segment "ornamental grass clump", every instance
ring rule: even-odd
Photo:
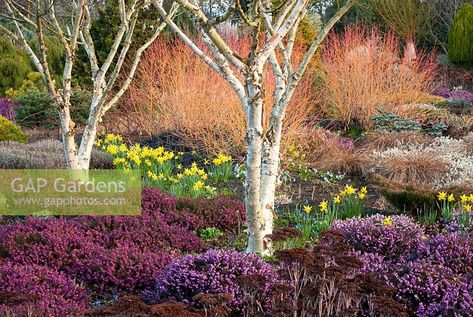
[[[398,188],[413,186],[419,186],[428,190],[433,194],[439,191],[457,188],[463,188],[470,189],[472,185],[470,180],[473,179],[473,157],[470,152],[469,138],[459,139],[454,139],[447,137],[437,137],[430,142],[425,144],[415,142],[399,144],[391,148],[380,150],[373,150],[369,156],[370,168],[366,170],[387,186],[391,182],[398,183]]]
[[[65,169],[64,152],[62,142],[54,139],[43,139],[26,144],[15,142],[0,142],[0,168],[11,169]],[[94,148],[92,152],[90,168],[97,169],[107,169],[113,167],[112,162],[109,155],[100,150]]]
[[[151,297],[156,300],[176,300],[194,306],[199,307],[201,304],[193,298],[200,293],[211,294],[219,294],[226,293],[232,295],[232,300],[229,306],[233,311],[241,311],[247,302],[251,299],[249,295],[239,283],[239,278],[246,276],[250,276],[257,275],[264,279],[259,292],[265,297],[266,293],[268,297],[271,288],[278,280],[278,276],[275,269],[257,256],[253,254],[247,254],[234,251],[210,250],[203,254],[186,256],[173,262],[166,267],[161,275],[157,279],[155,292]]]

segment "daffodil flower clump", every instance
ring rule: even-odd
[[[210,164],[208,169],[213,181],[218,182],[227,182],[232,176],[233,168],[233,164],[231,156],[227,156],[220,153],[212,160],[212,164]]]
[[[296,210],[296,212],[292,213],[292,220],[296,223],[296,227],[302,232],[302,236],[307,239],[316,234],[331,227],[334,220],[339,219],[344,219],[361,216],[365,208],[364,201],[367,197],[368,191],[366,187],[358,189],[350,185],[346,185],[346,187],[335,195],[331,200],[324,200],[319,203],[318,208],[310,205],[303,205],[301,210]]]
[[[205,169],[200,167],[194,161],[189,167],[184,167],[181,162],[183,152],[175,152],[166,150],[164,147],[152,148],[138,144],[130,145],[126,144],[122,136],[113,134],[102,134],[95,142],[95,146],[106,152],[112,157],[114,167],[118,169],[141,169],[143,176],[143,183],[148,186],[153,186],[170,193],[177,197],[185,197],[212,196],[216,193],[216,189],[208,184],[209,178],[209,174]],[[213,165],[209,168],[213,182],[227,181],[230,177],[232,170],[232,161],[230,157],[219,154],[213,161]]]
[[[441,211],[442,219],[448,222],[452,220],[454,216],[458,216],[458,222],[465,228],[469,228],[471,224],[470,223],[470,216],[472,211],[473,205],[473,193],[469,194],[463,194],[457,197],[453,193],[449,193],[442,191],[437,194],[437,198],[439,205]]]

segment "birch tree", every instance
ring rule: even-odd
[[[243,3],[239,0],[232,0],[226,9],[217,16],[207,16],[204,9],[197,0],[174,0],[194,18],[194,23],[205,46],[200,48],[196,41],[188,35],[173,22],[164,8],[161,0],[151,0],[163,19],[170,27],[194,52],[197,56],[205,61],[211,69],[223,77],[238,97],[246,115],[247,125],[246,143],[247,147],[246,166],[245,201],[248,226],[248,243],[247,252],[255,252],[263,254],[271,254],[271,242],[268,235],[272,234],[276,185],[279,167],[281,139],[286,109],[300,80],[307,68],[311,59],[333,26],[349,9],[355,0],[348,0],[320,31],[318,35],[306,52],[299,64],[295,65],[292,58],[297,30],[302,19],[309,10],[310,0],[287,0],[278,6],[270,0],[254,0]],[[235,15],[244,23],[251,39],[251,48],[248,56],[242,57],[230,47],[223,35],[219,33],[218,26]],[[274,97],[268,124],[263,123],[264,96],[270,92]],[[263,76],[274,76],[276,85],[273,91],[265,91],[263,84]]]
[[[27,53],[36,69],[41,75],[52,98],[59,115],[66,162],[66,166],[71,169],[88,169],[94,141],[96,137],[98,125],[107,111],[115,105],[128,88],[132,80],[143,53],[159,35],[166,25],[164,22],[159,21],[152,34],[133,54],[128,53],[132,44],[135,27],[140,13],[150,5],[149,0],[118,0],[119,5],[120,23],[118,30],[113,39],[109,53],[101,64],[97,57],[93,39],[90,32],[92,21],[90,9],[90,4],[88,0],[25,0],[21,1],[9,0],[3,0],[6,11],[6,15],[13,27],[0,26],[0,30],[12,38],[15,42],[20,43]],[[73,69],[74,64],[77,60],[76,53],[81,46],[85,49],[89,61],[92,78],[93,86],[88,119],[83,131],[80,144],[76,144],[75,136],[77,127],[71,115],[71,104]],[[44,37],[49,34],[57,36],[60,40],[65,50],[65,59],[61,82],[56,82],[47,61],[47,48]],[[36,36],[39,46],[39,53],[33,50],[27,38],[27,32]],[[177,3],[171,7],[165,18],[170,21],[177,10]],[[131,60],[129,67],[123,67],[126,61]]]

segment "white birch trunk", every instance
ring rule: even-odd
[[[245,198],[245,205],[247,217],[248,229],[248,243],[247,252],[252,252],[264,254],[267,253],[268,247],[265,243],[265,233],[267,230],[261,202],[261,176],[263,141],[263,106],[264,102],[263,97],[262,77],[257,71],[253,71],[246,79],[246,85],[248,88],[248,94],[247,133],[246,140],[247,144]]]

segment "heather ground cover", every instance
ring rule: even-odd
[[[473,7],[470,0],[252,1],[248,2],[128,1],[40,1],[0,1],[0,169],[76,169],[91,172],[102,169],[126,173],[133,170],[141,182],[140,216],[24,216],[0,215],[0,317],[146,316],[277,317],[473,317],[473,31]],[[0,187],[0,211],[8,199]]]

